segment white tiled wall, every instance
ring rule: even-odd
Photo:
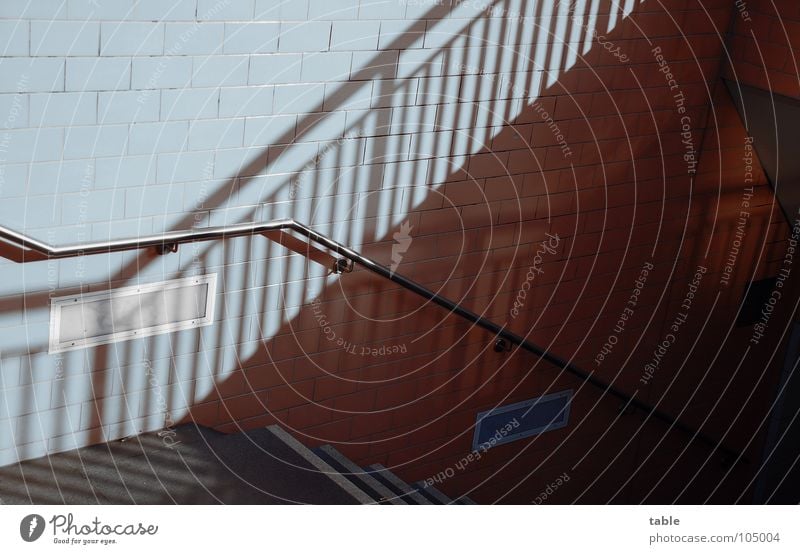
[[[475,73],[503,74],[515,83],[540,83],[542,70],[514,57],[515,46],[554,42],[553,36],[535,31],[535,1],[506,0],[496,12],[485,10],[487,2],[441,2],[418,0],[35,0],[0,2],[0,223],[54,243],[95,240],[198,226],[293,217],[357,247],[387,235],[426,197],[427,187],[438,185],[539,92],[523,85],[501,97]],[[257,339],[271,336],[326,284],[321,273],[259,238],[239,239],[163,257],[134,253],[21,265],[0,259],[0,463],[163,426],[166,413],[179,414],[185,406],[202,401],[236,364],[216,361],[233,344],[242,359],[254,350]],[[47,355],[48,295],[212,271],[223,274],[220,296],[230,290],[213,327],[54,356]],[[432,136],[436,121],[443,129],[472,128],[473,140],[453,142]],[[191,371],[180,372],[173,361],[180,355],[190,358]],[[459,111],[458,102],[484,100]],[[278,299],[292,307],[278,312]],[[277,293],[288,282],[290,294]]]

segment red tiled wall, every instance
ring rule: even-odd
[[[725,76],[743,83],[780,94],[796,98],[800,97],[800,82],[798,75],[797,59],[800,52],[800,4],[791,0],[775,0],[774,2],[762,0],[751,0],[745,3],[746,9],[738,14],[735,19],[729,43],[730,53],[732,63],[726,68]]]
[[[422,205],[409,216],[413,239],[398,271],[515,330],[601,378],[644,399],[752,457],[758,457],[758,423],[765,414],[765,396],[773,383],[768,356],[780,339],[781,314],[774,315],[774,329],[738,368],[753,329],[732,327],[745,282],[773,274],[782,256],[788,229],[757,165],[747,233],[728,286],[720,283],[742,201],[744,129],[718,80],[723,36],[736,13],[728,0],[644,2],[607,37],[630,58],[626,64],[597,47],[536,101],[555,117],[574,155],[566,161],[555,139],[532,106],[501,130],[483,152],[472,157],[446,180],[444,207]],[[221,400],[209,398],[209,413],[199,420],[228,431],[278,421],[310,444],[332,443],[361,464],[380,462],[410,481],[426,479],[454,467],[453,475],[437,486],[451,494],[468,493],[479,501],[531,502],[564,471],[571,477],[548,501],[729,501],[747,489],[747,469],[722,467],[705,446],[687,446],[687,435],[636,415],[619,415],[619,403],[525,352],[494,353],[490,335],[361,270],[327,289],[321,306],[336,336],[358,345],[402,346],[405,352],[374,356],[349,353],[324,337],[310,305],[227,385]],[[570,387],[575,393],[569,427],[496,448],[461,468],[455,467],[470,451],[476,412]],[[692,276],[700,264],[707,268],[685,324],[648,385],[639,380],[679,310]],[[688,174],[675,100],[651,51],[659,46],[684,95],[692,139],[700,161],[695,175]],[[653,263],[634,312],[614,348],[599,366],[594,361],[616,324],[644,264]],[[561,237],[556,254],[547,254],[517,319],[508,315],[545,232]],[[366,248],[365,253],[389,264],[392,238]],[[684,492],[687,474],[697,476]],[[773,71],[787,74],[785,63]]]

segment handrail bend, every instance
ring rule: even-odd
[[[467,320],[516,346],[534,354],[621,401],[623,410],[637,409],[690,435],[691,440],[696,440],[718,450],[734,461],[747,461],[742,454],[727,447],[713,437],[693,428],[674,417],[607,383],[506,328],[403,276],[293,219],[282,219],[259,223],[248,223],[165,232],[161,234],[72,245],[53,246],[0,225],[0,239],[25,251],[32,251],[47,258],[56,259],[143,249],[153,247],[166,251],[180,244],[209,241],[262,234],[272,231],[291,230],[380,276],[393,282]]]

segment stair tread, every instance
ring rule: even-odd
[[[317,467],[284,440],[269,429],[264,428],[237,434],[227,435],[214,446],[214,452],[229,469],[232,477],[240,482],[240,488],[249,488],[257,498],[262,498],[265,503],[359,504],[353,496],[343,489],[323,470]]]
[[[367,468],[372,470],[375,477],[385,483],[399,494],[401,498],[405,499],[410,503],[428,505],[432,503],[395,474],[381,464],[373,464]]]
[[[86,504],[205,504],[225,502],[224,493],[232,487],[218,460],[209,454],[208,444],[223,435],[209,429],[197,428],[193,425],[186,425],[158,433],[148,433],[123,440],[89,446],[0,468],[0,498],[5,503]]]
[[[0,468],[0,502],[10,504],[205,504],[225,503],[246,504],[318,503],[354,504],[358,501],[283,442],[261,430],[254,432],[255,441],[242,434],[227,435],[189,423],[169,430],[169,434],[147,433],[121,441],[99,444],[26,461]],[[259,450],[267,445],[272,456]]]
[[[326,504],[364,504],[387,503],[398,504],[473,503],[465,498],[454,501],[439,491],[428,487],[424,493],[412,487],[380,464],[361,468],[332,446],[326,445],[314,453],[277,425],[234,434],[226,434],[192,424],[186,424],[166,431],[142,434],[123,440],[89,446],[0,468],[0,504],[210,504],[219,503],[242,504],[278,504],[301,503]]]
[[[427,485],[424,481],[420,481],[413,484],[414,488],[421,494],[429,499],[432,503],[445,505],[453,503],[452,499],[443,493],[438,489],[432,486]]]
[[[266,430],[274,435],[311,464],[322,474],[333,481],[359,504],[369,504],[372,500],[357,487],[353,485],[347,477],[343,475],[310,449],[301,443],[278,425],[273,425],[266,428]]]
[[[354,482],[359,486],[376,501],[384,501],[389,503],[399,505],[407,503],[402,499],[398,497],[397,494],[383,484],[368,472],[358,466],[334,447],[330,445],[324,445],[318,448],[321,454],[329,458],[339,471],[347,478]]]

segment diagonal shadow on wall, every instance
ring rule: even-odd
[[[295,129],[238,163],[233,177],[171,228],[293,217],[390,265],[397,234],[406,223],[412,243],[399,259],[398,270],[493,319],[504,321],[544,232],[578,235],[577,190],[636,180],[634,160],[646,151],[647,140],[629,140],[626,152],[576,150],[567,156],[546,116],[558,112],[586,118],[588,106],[569,96],[585,79],[602,80],[593,65],[609,64],[592,33],[599,28],[613,41],[633,36],[622,20],[633,11],[635,2],[532,3],[504,0],[466,21],[462,29],[443,31],[439,47],[399,75],[382,51],[323,105],[311,105]],[[166,259],[144,252],[108,280],[111,287],[166,273],[182,276],[217,271],[223,284],[219,308],[225,322],[211,328],[82,351],[80,363],[97,370],[89,397],[98,399],[82,440],[97,442],[190,420],[231,431],[277,421],[313,442],[339,441],[359,460],[376,459],[400,444],[433,450],[417,436],[474,410],[536,391],[577,385],[526,356],[513,353],[498,363],[487,335],[361,271],[339,278],[257,236],[183,251]],[[541,282],[543,293],[530,305],[537,310],[508,325],[548,344],[576,350],[598,319],[565,332],[570,305],[554,306],[554,287],[571,268],[566,260],[576,253],[576,241],[564,241]],[[384,50],[407,50],[440,24],[452,23],[457,6],[434,6]],[[377,87],[377,100],[338,130],[330,120],[367,86]],[[603,137],[602,131],[574,120],[565,136]],[[356,355],[326,337],[320,326],[320,309],[335,337],[360,350]],[[441,449],[464,437],[448,426],[433,440]],[[636,136],[614,102],[615,93],[605,90],[612,102],[607,116],[621,120],[626,135]],[[253,198],[252,207],[221,210],[232,198]],[[491,48],[509,37],[523,37],[521,49]],[[362,355],[389,345],[403,352]],[[496,13],[522,13],[525,19],[493,18]],[[47,295],[31,296],[26,303],[46,305]],[[609,374],[609,382],[623,380],[620,367]],[[103,400],[101,393],[110,389],[126,393]],[[626,232],[626,252],[631,244],[632,225]],[[64,435],[70,434],[70,422],[62,422]],[[578,290],[573,307],[586,293]],[[596,208],[609,207],[605,197]]]

